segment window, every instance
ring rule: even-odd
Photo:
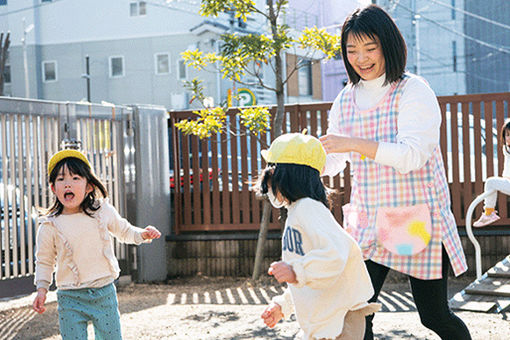
[[[0,0],[0,6],[7,5],[7,0]]]
[[[112,78],[119,77],[123,77],[124,75],[124,57],[122,56],[111,56],[109,59],[109,65],[110,77]]]
[[[182,80],[187,78],[187,68],[184,60],[179,60],[178,63],[178,79]]]
[[[300,67],[298,71],[298,78],[299,96],[308,96],[312,95],[312,75],[311,62],[308,60],[300,60]]]
[[[456,13],[455,4],[455,0],[451,0],[451,8],[452,6],[451,15],[451,19],[454,20],[456,19]]]
[[[144,1],[140,1],[139,4],[139,15],[146,15],[146,2]]]
[[[135,2],[130,2],[130,16],[142,16],[146,15],[147,10],[146,9],[146,2],[144,1],[137,1]]]
[[[160,54],[155,54],[155,70],[156,74],[169,74],[170,72],[170,57],[168,53],[158,53]]]
[[[54,1],[52,0],[41,0],[41,3],[50,2]]]
[[[6,84],[10,84],[11,82],[11,70],[10,65],[5,64],[3,77],[5,85]]]
[[[56,61],[44,61],[42,62],[43,70],[43,81],[46,82],[53,82],[57,81],[57,65]]]
[[[457,50],[456,41],[452,41],[452,58],[453,72],[457,72]]]

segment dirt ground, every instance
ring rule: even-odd
[[[270,277],[255,283],[248,279],[216,278],[197,277],[190,279],[171,280],[166,284],[131,284],[119,288],[118,292],[124,340],[155,339],[200,340],[233,339],[273,339],[290,340],[298,333],[298,325],[295,319],[281,322],[273,329],[266,328],[259,316],[270,298],[282,292],[282,287]],[[380,300],[384,309],[375,316],[374,329],[377,339],[440,339],[421,325],[407,284],[407,282],[386,282]],[[7,300],[0,300],[0,339],[8,340],[13,339],[59,339],[56,298],[54,291],[48,294],[47,311],[40,316],[29,308],[34,295]],[[473,339],[494,340],[510,340],[510,323],[508,314],[490,314],[466,312],[456,312],[470,328]],[[466,279],[450,280],[450,296],[459,291],[471,282]],[[93,339],[92,325],[89,325],[89,339]]]

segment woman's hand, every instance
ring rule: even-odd
[[[319,138],[327,154],[333,153],[337,153],[356,152],[367,157],[371,159],[375,159],[379,143],[375,141],[360,138],[343,136],[331,134],[328,134]]]
[[[331,134],[327,134],[319,138],[327,154],[332,153],[343,153],[353,151],[352,146],[352,138],[338,135]]]

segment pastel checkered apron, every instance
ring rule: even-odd
[[[354,152],[350,155],[353,174],[350,203],[343,207],[344,217],[343,227],[358,241],[365,258],[419,279],[438,279],[442,277],[441,270],[442,246],[443,244],[449,256],[455,275],[459,275],[467,270],[466,259],[462,248],[455,221],[450,205],[450,196],[439,145],[437,146],[430,158],[422,168],[405,174],[400,173],[392,167],[379,164],[374,161]],[[394,83],[380,103],[375,107],[364,111],[357,109],[354,99],[354,88],[349,84],[342,92],[340,99],[340,109],[341,115],[338,128],[341,134],[382,142],[396,143],[398,110],[399,100],[407,82],[412,75],[407,74],[399,81]],[[413,255],[399,255],[389,251],[378,242],[375,224],[378,208],[408,207],[427,204],[430,211],[432,229],[429,242],[425,249]]]

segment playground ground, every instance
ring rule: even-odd
[[[273,339],[290,340],[298,333],[298,323],[294,320],[281,322],[273,329],[266,328],[259,316],[270,298],[282,291],[282,287],[276,281],[269,277],[255,283],[248,279],[216,278],[197,277],[190,279],[171,280],[166,284],[131,284],[119,288],[118,292],[124,340],[151,339],[202,340],[235,339]],[[383,311],[376,314],[374,331],[377,339],[408,339],[433,340],[439,338],[421,325],[411,297],[409,286],[404,280],[385,283],[380,301],[383,305]],[[0,300],[0,339],[18,339],[22,340],[59,339],[56,298],[54,291],[48,294],[47,311],[41,315],[36,314],[30,307],[34,294],[7,300]],[[510,313],[490,314],[467,312],[456,312],[470,328],[473,339],[494,340],[510,340]],[[461,290],[471,282],[468,278],[450,279],[450,296]],[[89,339],[93,339],[93,328],[89,325]]]

